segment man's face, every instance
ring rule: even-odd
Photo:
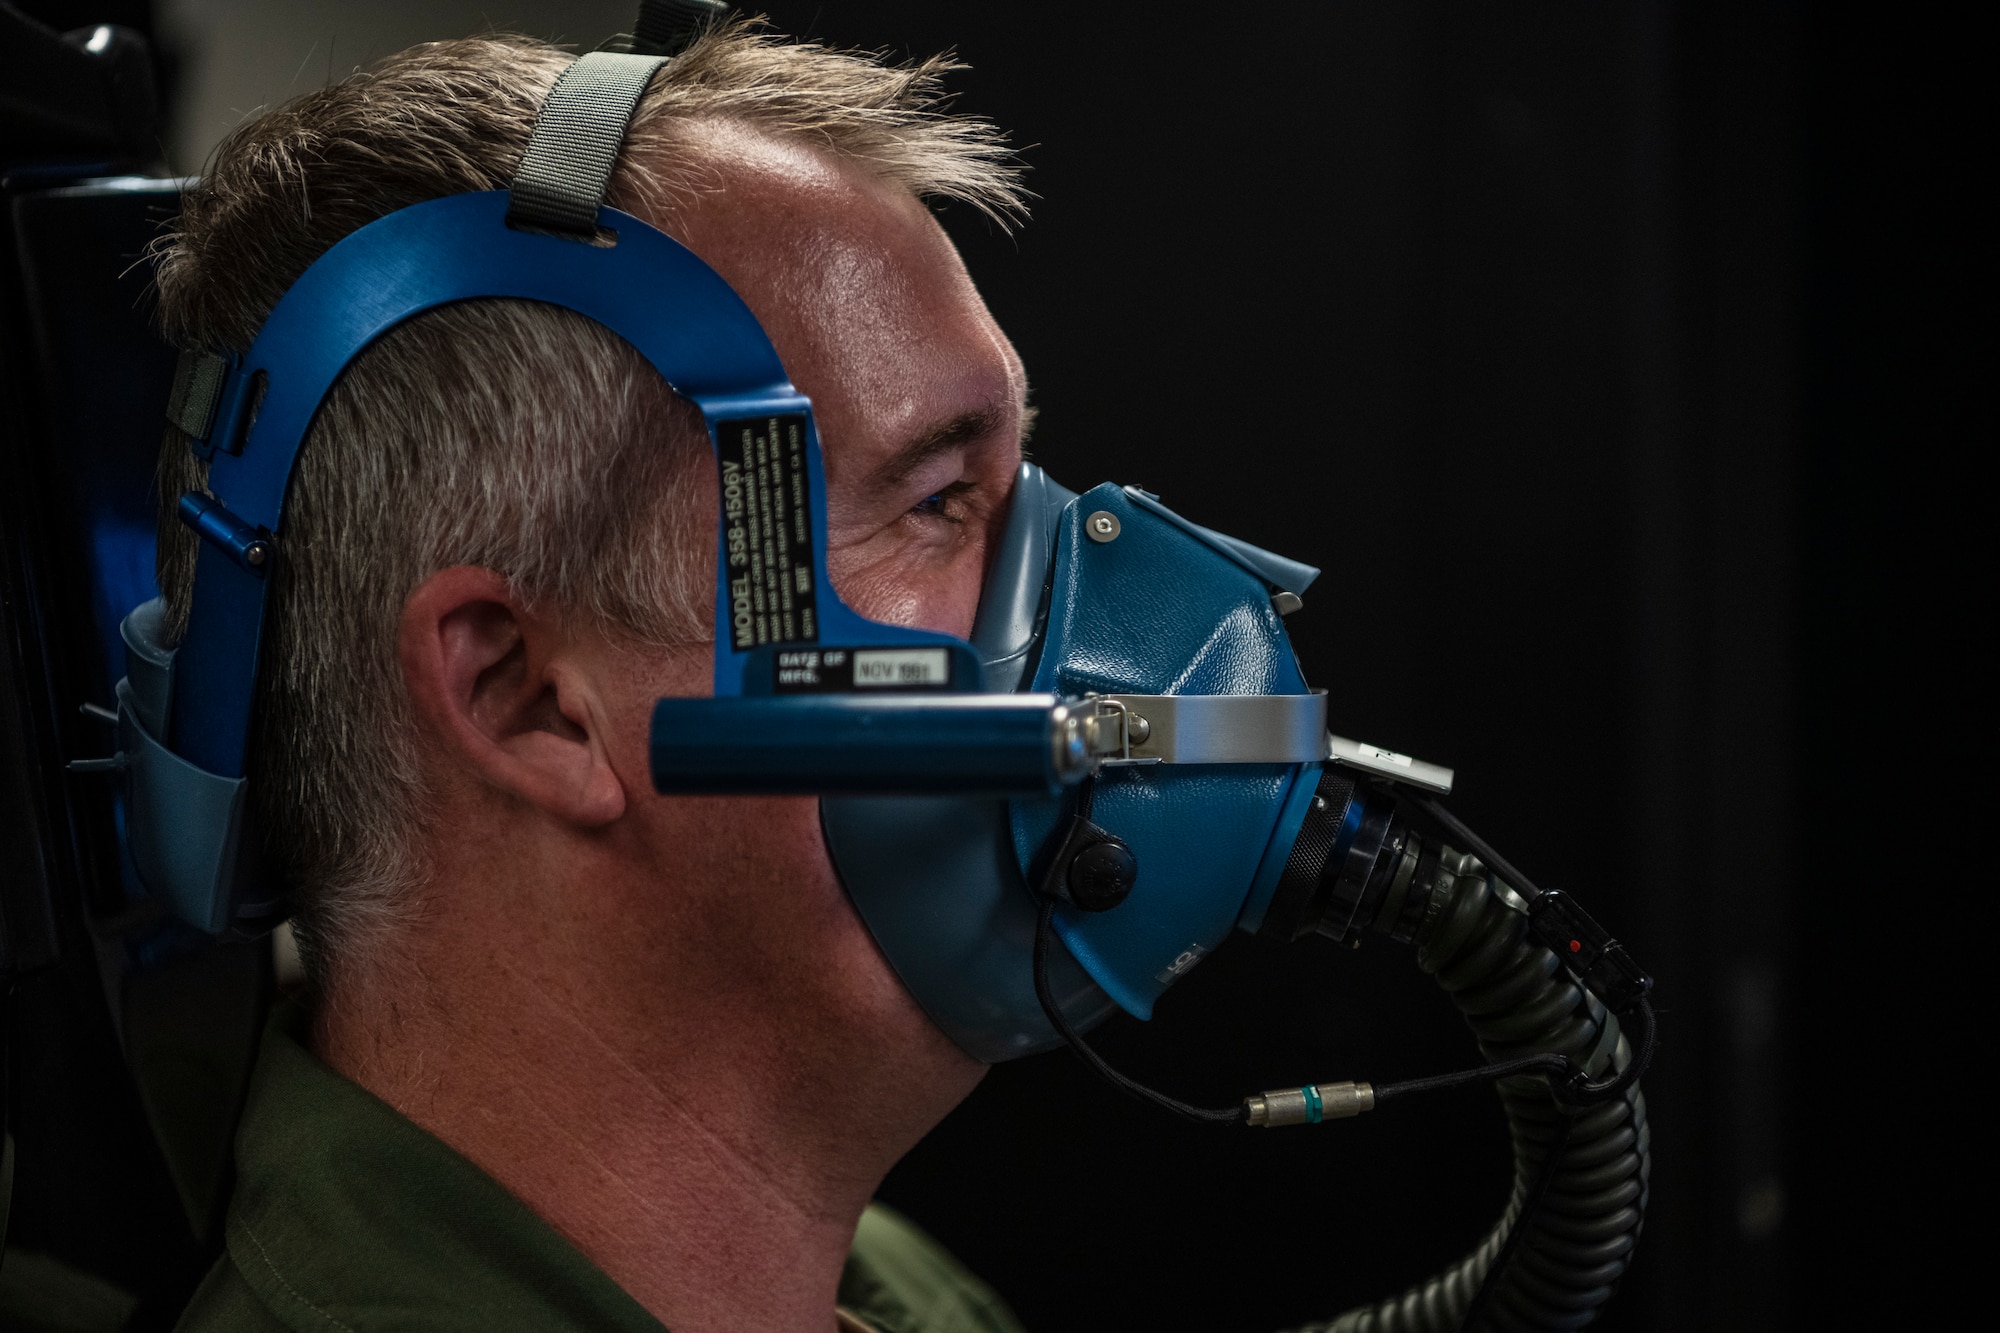
[[[922,203],[853,165],[731,125],[709,124],[695,131],[695,150],[723,164],[717,186],[677,220],[671,230],[731,283],[759,318],[798,388],[813,401],[826,462],[829,572],[844,601],[870,618],[969,636],[991,539],[997,534],[1020,457],[1027,385],[1018,357],[979,297],[950,242]]]
[[[761,321],[794,382],[813,402],[826,464],[829,572],[840,597],[864,616],[968,636],[991,544],[1003,522],[1025,427],[1025,379],[1018,357],[985,308],[950,243],[922,203],[854,166],[732,126],[710,124],[694,131],[697,151],[716,164],[699,196],[665,225],[730,283]],[[659,695],[706,693],[713,663],[706,648],[609,669],[612,759],[630,799],[615,836],[640,871],[622,895],[595,890],[565,904],[565,912],[602,913],[607,937],[640,935],[639,948],[586,960],[606,983],[645,987],[647,969],[694,970],[704,994],[727,1000],[732,1020],[809,1028],[822,1052],[908,1063],[912,1079],[973,1068],[921,1014],[894,978],[845,899],[824,848],[813,798],[660,798],[650,791],[645,742],[650,703]],[[706,577],[713,577],[715,503],[705,498]]]

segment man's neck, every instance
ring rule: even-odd
[[[531,963],[495,961],[477,976],[407,961],[373,983],[343,986],[316,1022],[316,1046],[328,1062],[493,1176],[676,1333],[833,1328],[835,1293],[859,1217],[886,1171],[978,1078],[978,1067],[960,1057],[940,1062],[956,1079],[892,1059],[858,1061],[719,999],[713,986],[694,986],[661,1022],[661,1005],[650,1014],[623,1011],[603,990],[579,989]],[[931,1074],[929,1095],[913,1094],[911,1074]],[[496,961],[537,957],[500,949],[482,955]]]

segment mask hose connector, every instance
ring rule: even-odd
[[[1370,1110],[1376,1105],[1375,1091],[1368,1082],[1348,1082],[1308,1085],[1295,1089],[1276,1089],[1246,1099],[1247,1123],[1254,1127],[1274,1127],[1296,1124],[1316,1124],[1327,1120],[1349,1118]]]

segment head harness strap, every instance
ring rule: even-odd
[[[666,56],[592,52],[578,59],[562,73],[542,105],[524,158],[511,183],[507,225],[553,232],[583,240],[596,238],[597,220],[631,116],[652,75],[668,60]]]

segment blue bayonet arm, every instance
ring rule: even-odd
[[[654,709],[650,748],[653,783],[662,794],[924,794],[1052,795],[1089,772],[1090,762],[1076,716],[1051,694],[824,694],[659,699]]]

